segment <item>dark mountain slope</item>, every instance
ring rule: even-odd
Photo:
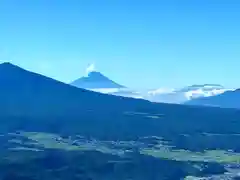
[[[99,93],[92,92],[85,90],[77,88],[71,86],[43,76],[38,74],[27,71],[9,63],[4,63],[0,65],[0,83],[1,87],[0,92],[0,104],[1,106],[0,111],[11,114],[27,116],[28,115],[43,116],[48,115],[74,115],[82,112],[86,110],[97,108],[98,110],[110,107],[114,109],[113,105],[117,103],[118,105],[122,103],[131,104],[132,100],[121,97],[117,97],[108,95],[103,95]],[[137,102],[145,104],[147,102],[142,100]]]
[[[234,91],[227,91],[224,93],[214,96],[209,97],[205,97],[194,99],[185,103],[186,104],[191,105],[208,106],[218,107],[225,108],[235,108],[240,109],[240,90],[238,89]]]

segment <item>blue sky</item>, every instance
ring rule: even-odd
[[[211,83],[218,83],[230,87],[240,87],[240,0],[100,0],[21,0],[0,0],[0,61],[9,61],[22,67],[57,79],[66,82],[73,80],[83,75],[89,63],[95,63],[97,69],[114,80],[129,87],[141,88],[176,87],[194,84]]]

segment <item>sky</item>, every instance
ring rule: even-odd
[[[208,83],[221,84],[227,87],[240,87],[240,0],[100,0],[0,0],[0,62],[11,62],[24,68],[56,79],[65,82],[70,82],[84,75],[87,67],[97,70],[119,83],[132,88],[180,87],[195,84],[203,84]]]

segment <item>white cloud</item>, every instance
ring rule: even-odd
[[[148,92],[148,94],[153,95],[163,94],[172,93],[176,90],[172,88],[171,89],[169,88],[158,88],[160,89],[153,90]]]
[[[86,68],[86,75],[87,75],[92,72],[95,71],[95,65],[96,64],[92,63]]]
[[[189,100],[196,98],[203,97],[208,97],[218,95],[223,93],[227,91],[234,91],[234,89],[214,89],[206,90],[199,88],[201,89],[198,89],[186,92],[185,93],[186,98]]]

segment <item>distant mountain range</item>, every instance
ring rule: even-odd
[[[220,85],[216,84],[212,84],[194,85],[188,86],[181,89],[161,89],[163,88],[152,90],[133,90],[117,83],[105,76],[100,72],[92,71],[85,77],[83,77],[72,82],[71,85],[82,88],[98,92],[120,96],[137,98],[146,99],[150,101],[155,102],[171,103],[180,104],[185,103],[194,99],[205,97],[209,97],[224,93],[226,91],[231,91],[231,89],[227,89]]]

